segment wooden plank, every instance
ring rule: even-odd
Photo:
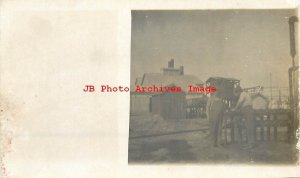
[[[223,122],[224,130],[225,144],[228,144],[227,135],[227,123],[226,125],[227,121],[226,118],[224,124]]]
[[[260,139],[258,140],[263,141],[264,139],[264,125],[263,124],[264,120],[264,116],[263,115],[259,115],[259,123],[260,123],[258,128],[259,128]]]
[[[275,113],[274,118],[274,140],[277,141],[277,116]]]
[[[257,140],[257,118],[255,114],[254,119],[254,139],[256,143]]]
[[[271,114],[268,114],[267,119],[266,125],[267,127],[267,141],[270,141],[270,126],[271,118]]]
[[[292,126],[291,126],[293,123],[291,119],[293,118],[293,113],[290,113],[289,115],[290,121],[287,127],[287,141],[290,143],[292,143]]]
[[[234,120],[233,116],[230,116],[230,120],[231,132],[231,143],[235,143],[234,132]]]

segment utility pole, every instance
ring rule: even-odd
[[[298,117],[297,119],[298,112],[297,114],[298,108],[298,100],[296,92],[298,91],[298,89],[296,85],[296,80],[299,77],[295,76],[295,71],[299,69],[299,66],[295,66],[296,47],[295,38],[295,23],[298,22],[298,18],[295,16],[293,16],[289,18],[289,22],[290,42],[290,53],[292,60],[292,67],[290,67],[288,72],[289,74],[289,87],[290,97],[289,95],[290,102],[290,106],[292,117],[292,119],[290,141],[293,141],[295,138],[295,132],[298,126]]]
[[[298,22],[298,18],[295,16],[293,16],[289,18],[289,23],[290,39],[290,54],[292,58],[292,67],[295,67],[295,58],[296,52],[295,37],[295,22]]]

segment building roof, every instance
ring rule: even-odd
[[[230,78],[218,77],[211,77],[205,82],[217,81],[224,80],[236,82],[239,82],[240,80],[234,78]]]
[[[142,81],[142,77],[137,77],[135,81],[135,84],[140,84]]]
[[[189,85],[197,86],[205,84],[203,82],[195,76],[191,75],[176,75],[172,76],[168,75],[164,75],[160,73],[145,73],[142,78],[142,80],[135,80],[138,82],[134,85],[147,86],[152,86],[154,85],[159,87],[160,86],[169,86],[171,85],[181,87],[181,89],[185,92],[187,92],[189,88]]]

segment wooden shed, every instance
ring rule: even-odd
[[[149,113],[150,111],[150,101],[151,95],[150,95],[146,93],[131,93],[130,96],[130,113],[132,114],[145,113]]]
[[[156,95],[153,95],[150,101],[151,105],[151,111],[154,115],[155,114],[161,115],[164,119],[185,119],[186,117],[186,105],[187,105],[185,92],[163,92],[165,93],[160,93]]]
[[[146,73],[140,78],[136,79],[134,84],[131,85],[130,90],[131,88],[130,97],[130,113],[135,114],[144,113],[153,111],[152,107],[154,107],[154,111],[158,113],[157,105],[161,104],[157,101],[157,97],[166,98],[167,102],[174,96],[176,101],[177,94],[173,93],[168,93],[173,96],[166,95],[168,96],[155,96],[160,95],[163,93],[155,92],[136,92],[135,90],[136,86],[143,87],[149,87],[153,86],[160,87],[164,87],[173,86],[180,87],[185,94],[184,95],[190,96],[190,97],[184,99],[190,99],[191,97],[203,99],[202,93],[198,93],[196,94],[188,92],[189,88],[189,85],[198,86],[202,86],[204,83],[195,76],[191,75],[185,75],[180,72],[176,75],[171,72],[173,69],[171,68],[167,74],[161,73]],[[152,97],[153,96],[155,103],[155,105],[151,105]],[[186,107],[183,112],[186,116]],[[178,115],[182,117],[182,114]],[[184,94],[179,94],[180,96]]]

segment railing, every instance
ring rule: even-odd
[[[255,121],[254,119],[255,129],[255,137],[256,141],[286,141],[290,142],[292,133],[291,129],[292,123],[291,111],[287,109],[273,109],[271,110],[255,110],[254,115]],[[226,112],[224,115],[223,120],[222,133],[222,137],[226,144],[234,143],[239,142],[237,143],[242,143],[247,141],[246,133],[246,128],[244,122],[244,118],[240,112]]]
[[[191,106],[187,106],[186,111],[186,116],[188,119],[197,118],[204,118],[206,117],[205,108],[205,107],[197,105],[189,105]]]
[[[202,99],[195,98],[193,99],[189,99],[187,100],[186,113],[186,118],[190,119],[195,118],[205,118],[206,116],[206,101]]]

